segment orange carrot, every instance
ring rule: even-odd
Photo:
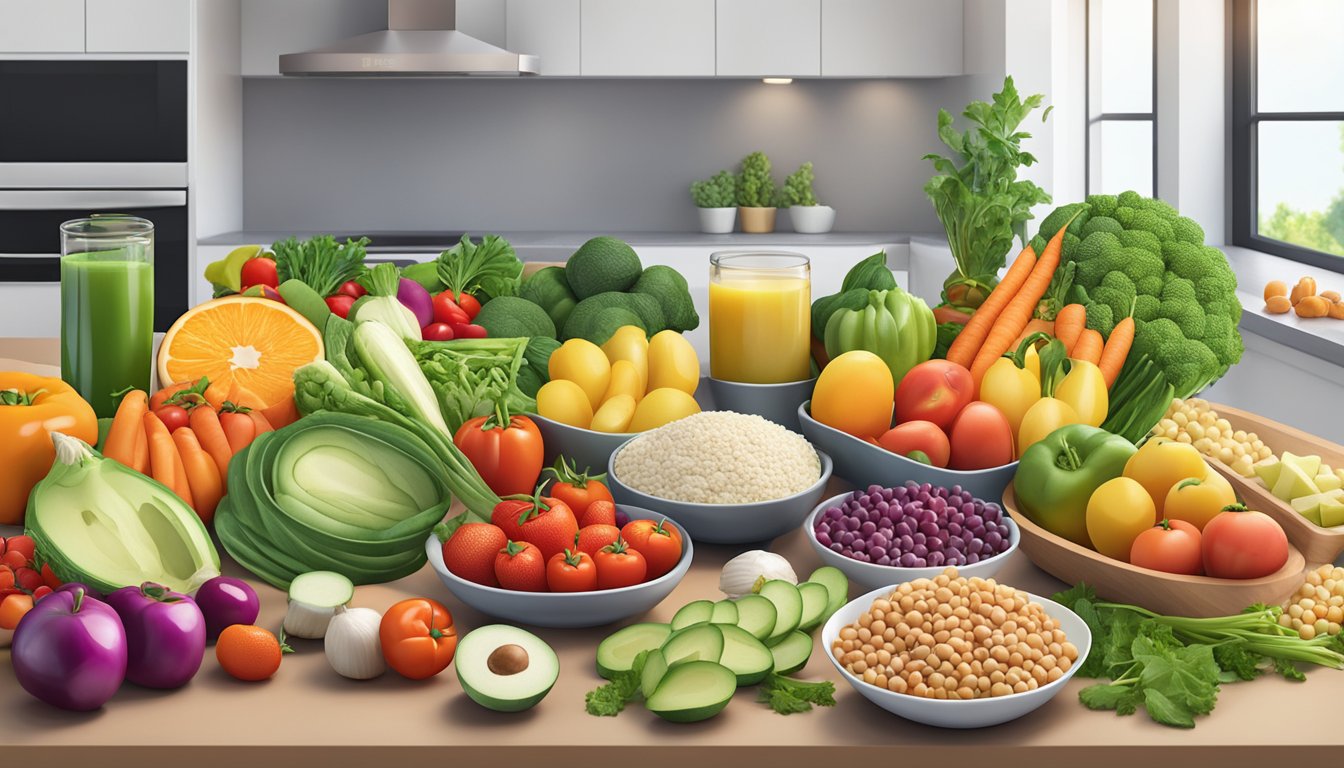
[[[1029,244],[1017,257],[1004,277],[967,322],[966,326],[949,347],[947,359],[969,368],[987,337],[1002,312],[1012,301],[1033,271],[1037,261],[1036,254]]]
[[[986,336],[970,367],[972,378],[977,386],[990,366],[1009,349],[1009,345],[1019,336],[1028,323],[1049,286],[1055,271],[1060,262],[1064,234],[1067,229],[1067,223],[1049,241],[1018,292],[1011,299],[1001,312]]]
[[[147,410],[148,396],[144,390],[133,390],[124,396],[116,412],[104,446],[103,455],[142,473],[148,473],[148,446],[144,429],[143,417]]]
[[[229,464],[233,453],[216,411],[207,405],[193,408],[190,415],[190,426],[199,442],[215,463],[221,480],[222,487],[227,488],[227,477]]]
[[[1078,360],[1084,360],[1095,364],[1099,363],[1103,352],[1104,342],[1099,332],[1093,329],[1084,329],[1075,345],[1069,354],[1070,358]]]
[[[256,425],[253,419],[245,412],[231,411],[227,410],[219,415],[219,420],[230,449],[234,455],[240,452],[252,442],[256,435]]]
[[[221,479],[218,468],[210,455],[205,452],[193,431],[187,427],[182,427],[172,432],[172,438],[181,459],[194,503],[193,507],[203,523],[208,524],[212,521],[215,510],[223,494]]]
[[[1032,319],[1027,324],[1025,328],[1015,341],[1014,340],[1008,350],[1010,352],[1017,350],[1026,338],[1034,333],[1041,332],[1054,336],[1055,322],[1039,319]]]
[[[1124,317],[1114,328],[1105,343],[1098,364],[1103,374],[1106,385],[1109,389],[1117,379],[1132,345],[1135,334],[1135,323],[1132,317]]]
[[[169,431],[156,414],[149,412],[144,415],[144,426],[149,449],[151,476],[171,490],[190,506],[194,504],[182,459]]]
[[[1073,347],[1086,324],[1086,311],[1084,305],[1075,303],[1067,305],[1058,311],[1055,322],[1055,335],[1063,344],[1066,351]]]

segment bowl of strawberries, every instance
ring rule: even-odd
[[[463,522],[445,538],[433,533],[425,544],[428,561],[451,594],[474,609],[503,620],[543,627],[571,628],[601,626],[646,612],[666,598],[687,573],[693,556],[693,543],[676,521],[641,507],[614,504],[609,498],[587,498],[577,512],[563,499],[538,493],[532,496],[504,499],[495,509],[489,522]]]

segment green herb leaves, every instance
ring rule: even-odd
[[[502,296],[516,296],[521,282],[523,266],[510,243],[499,235],[485,235],[480,244],[476,245],[468,235],[463,235],[459,243],[440,255],[436,261],[439,280],[456,296],[464,292],[479,297],[483,304],[487,298],[496,298]]]
[[[631,670],[616,674],[611,681],[585,694],[585,706],[588,713],[595,716],[615,716],[621,712],[627,703],[631,701],[640,693],[642,673],[648,657],[648,651],[640,651],[634,659]]]
[[[767,703],[776,713],[785,715],[810,711],[814,705],[828,707],[835,706],[834,691],[834,684],[828,681],[814,682],[802,681],[783,676],[772,672],[759,686],[758,702]]]
[[[340,245],[332,235],[320,235],[301,242],[293,237],[274,244],[272,249],[276,263],[278,278],[281,283],[294,278],[306,284],[321,296],[326,297],[333,295],[344,282],[357,278],[364,273],[365,246],[371,241],[361,237],[358,241],[348,239]]]

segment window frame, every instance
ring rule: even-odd
[[[1091,189],[1094,162],[1099,165],[1101,159],[1093,156],[1093,144],[1092,133],[1095,126],[1100,133],[1100,126],[1106,122],[1150,122],[1152,130],[1152,189],[1147,192],[1148,196],[1157,197],[1159,180],[1158,175],[1158,108],[1157,91],[1158,61],[1158,0],[1152,0],[1152,67],[1150,110],[1146,112],[1099,112],[1093,116],[1093,83],[1101,76],[1094,73],[1092,42],[1092,28],[1093,0],[1084,0],[1084,61],[1085,67],[1084,132],[1084,195],[1094,194]]]
[[[1344,122],[1344,111],[1297,111],[1259,112],[1257,106],[1258,99],[1257,0],[1232,0],[1231,41],[1228,51],[1232,82],[1230,164],[1232,173],[1231,222],[1232,244],[1273,254],[1293,261],[1336,272],[1344,272],[1344,257],[1259,235],[1258,127],[1261,122]]]

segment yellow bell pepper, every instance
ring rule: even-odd
[[[1003,413],[1011,427],[1013,435],[1017,436],[1025,415],[1041,398],[1039,379],[1028,369],[1018,366],[1013,359],[1005,357],[994,362],[985,373],[980,385],[980,399],[993,405]]]
[[[1023,417],[1017,437],[1017,454],[1020,458],[1031,445],[1043,439],[1062,426],[1082,423],[1080,416],[1070,405],[1054,397],[1043,397],[1030,407]]]
[[[1054,397],[1068,403],[1085,423],[1094,426],[1099,426],[1105,421],[1109,406],[1107,389],[1103,375],[1098,366],[1090,362],[1081,360],[1072,360],[1069,372],[1059,381],[1054,390]]]
[[[1145,487],[1155,504],[1158,520],[1165,518],[1165,505],[1170,490],[1186,478],[1204,478],[1208,471],[1208,466],[1200,452],[1190,444],[1155,437],[1148,440],[1127,462],[1123,475],[1136,480]]]
[[[1237,503],[1236,495],[1230,483],[1220,474],[1206,464],[1204,477],[1190,477],[1180,481],[1171,487],[1166,496],[1163,511],[1166,518],[1174,520],[1184,520],[1202,531],[1205,525],[1226,507]]]
[[[47,378],[26,373],[9,371],[0,373],[0,467],[0,524],[18,525],[23,523],[28,497],[33,487],[51,469],[55,456],[50,432],[60,432],[92,444],[97,443],[98,433],[97,418],[91,406],[71,387],[59,378]]]

